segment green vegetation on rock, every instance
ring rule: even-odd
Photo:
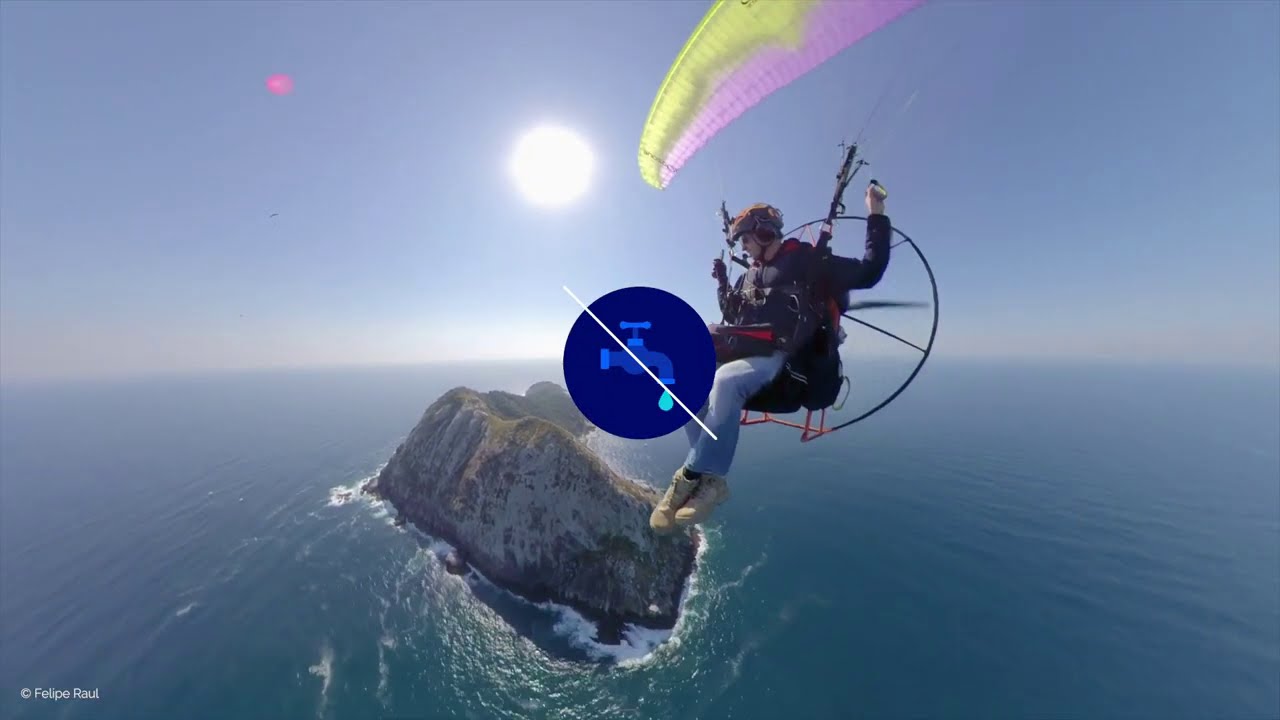
[[[546,381],[535,384],[522,396],[500,391],[489,391],[482,396],[493,412],[509,420],[527,417],[537,417],[557,425],[576,437],[580,437],[594,428],[578,409],[568,392],[562,386]]]

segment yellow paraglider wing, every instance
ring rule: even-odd
[[[639,160],[642,177],[653,187],[664,189],[688,160],[719,131],[770,94],[803,75],[877,29],[923,3],[924,0],[717,0],[693,32],[660,86],[640,139]]]

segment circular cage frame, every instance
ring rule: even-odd
[[[749,418],[750,411],[744,410],[740,419],[741,425],[752,425],[770,422],[803,430],[801,441],[806,442],[850,426],[867,419],[887,406],[902,394],[918,376],[931,354],[936,338],[940,315],[938,289],[935,275],[924,253],[913,239],[897,227],[892,227],[892,233],[902,239],[890,244],[891,248],[906,244],[910,246],[923,266],[930,284],[931,293],[932,319],[928,341],[922,347],[862,319],[853,316],[850,311],[841,314],[843,318],[878,332],[921,353],[921,357],[905,381],[879,403],[856,417],[829,428],[825,426],[827,409],[821,409],[818,428],[812,425],[814,411],[806,411],[806,419],[804,424],[786,421],[767,413],[762,413],[762,418]],[[802,224],[787,232],[783,237],[792,237],[826,221],[826,218],[820,218]],[[838,215],[834,220],[866,220],[866,217],[853,215]]]

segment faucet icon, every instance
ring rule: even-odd
[[[648,349],[639,335],[640,330],[646,330],[652,327],[650,322],[624,322],[619,323],[621,330],[632,330],[632,336],[625,341],[628,347],[645,367],[651,367],[661,383],[668,385],[675,385],[674,369],[671,360],[664,354]],[[633,375],[644,375],[644,369],[635,362],[626,351],[602,348],[600,354],[600,364],[601,370],[620,368]],[[665,391],[659,401],[659,407],[665,411],[669,410],[675,405],[669,392]]]

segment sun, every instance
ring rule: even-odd
[[[510,171],[520,192],[532,204],[547,207],[564,206],[580,198],[587,191],[594,169],[594,159],[587,142],[571,131],[561,127],[545,126],[529,131],[518,142],[510,162]]]

